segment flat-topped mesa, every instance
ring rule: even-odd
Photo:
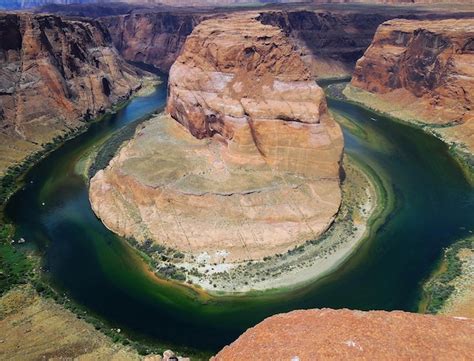
[[[226,142],[231,153],[247,153],[255,150],[274,168],[313,177],[338,179],[342,145],[342,136],[339,128],[329,116],[323,91],[311,78],[311,73],[284,33],[277,27],[262,24],[251,15],[247,14],[223,19],[215,19],[202,22],[187,39],[182,53],[171,68],[169,82],[168,110],[171,116],[187,128],[197,138],[218,136]]]
[[[145,123],[130,142],[123,148],[104,171],[100,171],[91,181],[90,196],[94,211],[110,229],[143,242],[149,240],[195,255],[198,262],[231,262],[257,259],[283,252],[319,236],[330,226],[340,206],[341,196],[339,173],[343,142],[341,129],[328,114],[323,92],[311,78],[310,73],[281,30],[273,26],[263,25],[248,13],[225,18],[202,21],[187,39],[181,54],[171,69],[169,83],[168,111],[174,119],[167,114]]]
[[[451,129],[440,130],[447,139],[461,142],[467,145],[472,153],[474,145],[473,137],[474,131],[474,19],[469,18],[458,20],[452,19],[429,21],[407,20],[391,20],[380,25],[370,47],[358,62],[351,82],[352,90],[349,88],[348,96],[364,102],[373,107],[403,119],[421,122],[431,125],[457,125]],[[362,89],[371,93],[365,95],[356,89]]]

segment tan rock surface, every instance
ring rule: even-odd
[[[111,339],[99,332],[94,327],[50,299],[43,298],[36,293],[31,286],[21,286],[10,291],[0,298],[0,359],[5,360],[25,361],[32,360],[78,360],[89,361],[106,360],[121,361],[142,360],[137,352],[127,347],[113,343]]]
[[[137,72],[121,58],[113,47],[107,30],[98,22],[90,20],[65,20],[57,16],[48,15],[18,14],[0,14],[0,151],[0,173],[9,165],[24,158],[30,153],[39,149],[55,137],[83,125],[82,118],[91,118],[103,112],[113,104],[129,96],[140,84]]]
[[[310,78],[310,73],[279,28],[262,24],[247,14],[230,19],[209,20],[200,24],[188,39],[182,54],[172,68],[170,74],[168,110],[184,127],[165,115],[147,122],[130,143],[121,150],[106,170],[98,173],[91,181],[90,198],[94,211],[109,228],[120,234],[134,237],[141,241],[149,239],[195,255],[199,258],[214,260],[225,258],[229,261],[255,259],[285,251],[324,232],[331,223],[340,205],[339,169],[342,150],[342,134],[340,128],[328,114],[323,92]]]
[[[379,27],[372,43],[362,58],[358,61],[351,84],[355,88],[367,91],[376,96],[368,96],[353,90],[350,94],[350,98],[364,102],[371,106],[403,119],[439,126],[451,126],[437,130],[446,141],[463,143],[472,154],[474,147],[474,18],[458,20],[451,19],[445,20],[427,21],[392,20],[386,22]]]
[[[218,361],[247,360],[407,360],[423,359],[450,360],[471,360],[474,347],[474,320],[461,318],[413,314],[399,311],[394,312],[374,311],[367,312],[346,310],[316,309],[295,311],[270,317],[248,330],[229,346],[220,351],[212,360]]]

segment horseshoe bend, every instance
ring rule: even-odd
[[[439,0],[343,1],[237,0],[0,0],[0,49],[0,285],[0,360],[66,359],[172,361],[205,360],[426,359],[443,360],[471,359],[474,345],[474,136],[474,8],[471,0],[460,4]]]
[[[152,241],[212,262],[253,260],[281,253],[321,235],[332,224],[341,202],[340,178],[343,141],[341,129],[328,112],[323,90],[313,81],[309,70],[283,32],[277,27],[263,24],[252,14],[239,14],[224,18],[207,20],[198,25],[187,39],[182,52],[170,70],[166,112],[144,123],[137,131],[134,138],[122,148],[106,169],[97,173],[90,183],[90,201],[95,212],[108,228],[121,235],[134,238],[139,242]]]

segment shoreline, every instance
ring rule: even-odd
[[[473,317],[472,305],[474,304],[474,298],[472,292],[474,288],[474,237],[469,237],[458,240],[446,248],[441,259],[427,279],[423,283],[422,295],[418,307],[418,313],[444,314],[462,317]]]
[[[157,282],[171,282],[179,286],[186,286],[211,298],[244,297],[259,295],[268,296],[272,294],[284,293],[294,289],[299,289],[329,274],[342,265],[369,237],[371,232],[380,225],[393,207],[393,198],[389,193],[388,187],[372,168],[355,158],[346,155],[345,169],[354,179],[346,178],[342,186],[344,194],[340,210],[337,217],[327,231],[316,240],[310,240],[284,254],[278,254],[259,261],[213,264],[202,264],[177,260],[171,256],[178,251],[164,248],[159,254],[149,251],[133,239],[125,240],[148,265]],[[163,255],[174,260],[165,264],[162,260]],[[169,274],[163,275],[162,268],[169,268]],[[363,191],[365,197],[360,197]]]
[[[9,166],[0,174],[0,217],[4,222],[3,215],[3,209],[10,199],[22,186],[23,179],[30,169],[50,154],[58,149],[68,141],[74,139],[87,131],[91,125],[102,121],[107,117],[116,113],[123,108],[134,98],[140,96],[145,96],[151,92],[151,89],[162,83],[161,77],[149,76],[151,77],[145,77],[143,83],[127,97],[112,105],[110,109],[106,110],[103,114],[98,115],[90,121],[86,121],[78,127],[53,138],[50,142],[46,143],[42,148],[27,155],[24,159]]]
[[[457,316],[464,316],[459,314],[460,310],[469,308],[469,304],[473,304],[469,292],[469,287],[473,287],[472,275],[469,270],[472,266],[472,259],[465,255],[464,260],[460,259],[460,251],[469,251],[468,243],[471,242],[470,250],[473,250],[472,238],[462,238],[452,243],[446,249],[430,275],[423,283],[418,308],[419,313],[449,314]],[[448,129],[454,125],[437,126],[395,116],[390,113],[371,106],[351,95],[354,88],[347,83],[340,82],[328,88],[327,98],[345,101],[381,115],[395,122],[415,127],[443,142],[449,149],[450,154],[459,166],[469,184],[474,185],[474,173],[473,154],[458,148],[463,147],[463,143],[458,143],[447,139],[436,130],[441,129]],[[456,282],[461,278],[466,278],[465,282]]]
[[[466,178],[470,184],[474,185],[474,155],[462,148],[467,148],[464,143],[451,140],[437,131],[451,128],[457,125],[448,124],[441,126],[432,125],[428,123],[413,119],[406,118],[393,115],[390,111],[370,105],[354,95],[354,91],[377,97],[377,95],[352,86],[348,81],[342,89],[333,86],[328,88],[331,93],[327,93],[327,97],[348,102],[388,118],[393,121],[404,124],[409,125],[421,130],[427,134],[431,135],[443,142],[449,149],[450,153],[459,165]],[[345,84],[343,82],[334,84]]]

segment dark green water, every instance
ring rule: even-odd
[[[371,167],[390,184],[396,198],[397,206],[386,221],[357,251],[346,263],[328,276],[300,290],[281,295],[215,299],[205,302],[180,289],[163,285],[144,271],[142,261],[127,244],[109,232],[94,215],[89,204],[86,183],[73,171],[78,159],[95,144],[116,130],[164,105],[167,90],[164,85],[150,96],[133,99],[129,105],[107,120],[94,124],[88,132],[71,141],[38,164],[27,175],[25,188],[16,194],[7,205],[6,214],[18,227],[18,235],[34,243],[44,255],[45,267],[53,283],[76,301],[109,322],[112,327],[120,327],[134,338],[167,345],[179,350],[188,347],[211,353],[232,341],[246,329],[272,314],[296,309],[320,307],[391,310],[396,309],[415,311],[420,295],[420,283],[426,278],[441,254],[442,248],[474,230],[474,190],[465,180],[461,171],[443,143],[417,129],[391,121],[354,105],[338,101],[329,101],[331,110],[349,117],[354,124],[344,130],[346,151]]]

